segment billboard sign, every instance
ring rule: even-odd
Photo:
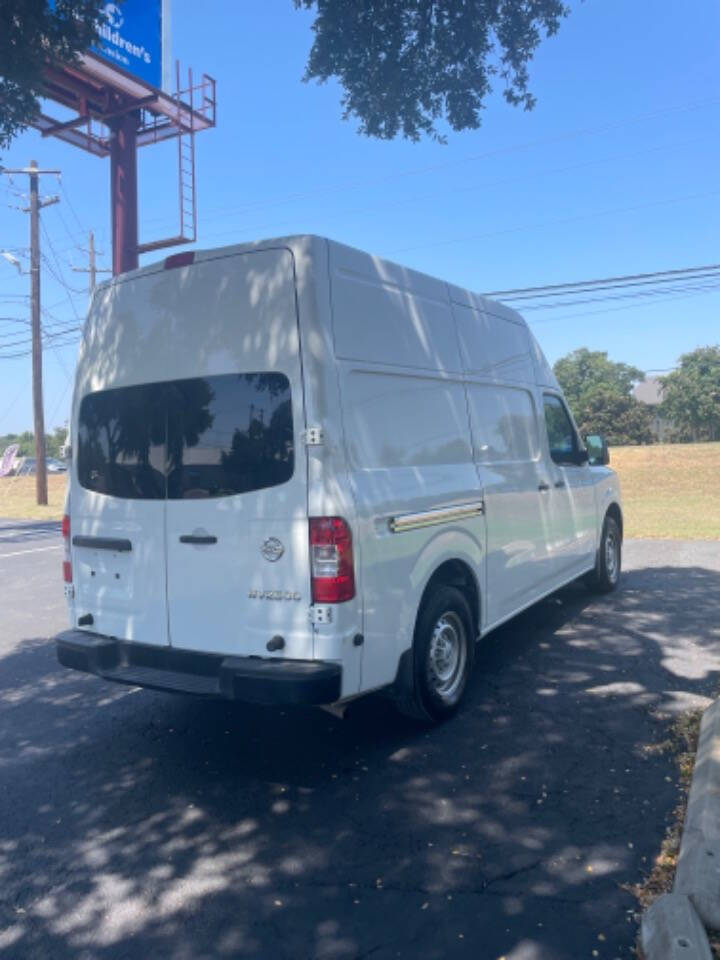
[[[5,477],[10,473],[14,465],[15,458],[19,449],[19,444],[12,444],[7,447],[4,452],[0,464],[0,477]]]
[[[161,88],[163,83],[163,17],[168,5],[166,0],[118,0],[118,2],[105,2],[101,8],[97,24],[97,39],[89,48],[91,52],[154,87]],[[50,8],[56,8],[56,0],[49,0]]]
[[[95,53],[154,87],[160,88],[162,84],[162,0],[124,0],[118,3],[107,2],[102,8],[98,22],[98,40],[89,48]]]

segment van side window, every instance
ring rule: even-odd
[[[543,399],[545,420],[551,457],[557,463],[575,463],[578,450],[578,444],[577,435],[563,402],[558,396],[545,394]]]
[[[290,385],[286,376],[278,373],[250,373],[213,376],[139,385],[90,393],[83,398],[79,411],[78,475],[81,486],[99,493],[127,499],[181,499],[223,497],[268,488],[288,481],[294,471],[294,445]]]
[[[525,462],[537,459],[539,455],[539,440],[534,406],[531,394],[526,390],[518,388],[509,388],[496,385],[490,386],[468,383],[467,392],[470,407],[474,446],[476,459],[484,463]]]
[[[466,403],[462,385],[456,382],[430,378],[378,374],[355,370],[348,377],[346,383],[346,436],[351,462],[359,469],[380,469],[430,466],[434,465],[471,463],[472,459],[468,440]]]

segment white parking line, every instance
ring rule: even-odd
[[[63,545],[59,544],[57,545],[49,546],[24,550],[16,551],[8,553],[0,553],[0,562],[6,558],[27,554],[52,550],[58,550],[63,549]]]

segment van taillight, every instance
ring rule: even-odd
[[[312,602],[321,604],[342,602],[352,599],[355,595],[354,567],[351,532],[344,519],[336,517],[312,517],[309,522],[310,539],[311,583]]]
[[[72,570],[70,548],[70,516],[66,513],[62,519],[61,530],[64,543],[63,577],[64,583],[72,583]]]

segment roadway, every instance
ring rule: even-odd
[[[0,638],[0,957],[87,960],[238,958],[353,960],[364,958],[559,960],[630,958],[637,930],[635,900],[623,887],[640,881],[653,862],[678,795],[673,761],[655,748],[667,733],[667,715],[714,694],[720,672],[720,550],[718,544],[638,541],[627,544],[622,590],[599,600],[576,585],[539,604],[483,641],[464,711],[443,726],[428,731],[403,721],[379,697],[359,701],[341,720],[318,710],[284,711],[204,701],[121,687],[59,667],[50,637],[65,626],[58,525],[0,521],[0,576],[3,622]]]

